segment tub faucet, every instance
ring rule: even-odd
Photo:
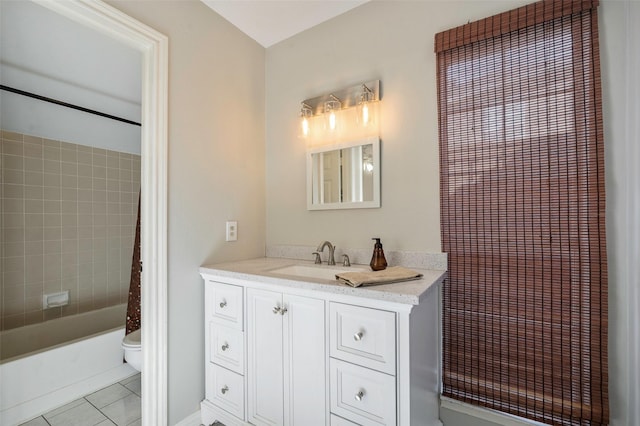
[[[324,241],[318,246],[317,251],[318,253],[322,253],[325,247],[328,247],[329,251],[329,256],[327,262],[328,265],[335,265],[335,261],[334,256],[335,246],[334,246],[328,241]]]

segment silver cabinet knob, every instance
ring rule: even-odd
[[[226,351],[229,347],[229,345],[226,341],[221,347],[222,351]]]
[[[222,394],[226,394],[229,390],[229,387],[226,385],[225,384],[223,388],[221,388],[221,392]]]
[[[227,306],[227,302],[226,300],[222,300],[224,301],[220,302],[219,306],[221,307],[219,308],[223,308]]]
[[[364,335],[364,332],[362,331],[358,331],[360,332],[355,333],[353,337],[355,341],[361,341]]]
[[[355,400],[360,401],[362,400],[365,394],[365,391],[361,389],[361,390],[358,391],[355,396]]]
[[[283,315],[288,312],[288,309],[285,307],[283,307],[275,306],[272,311],[274,314],[278,314]]]

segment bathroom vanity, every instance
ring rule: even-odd
[[[420,280],[366,287],[354,288],[338,283],[334,276],[337,271],[364,269],[364,266],[338,267],[280,258],[261,258],[203,267],[199,270],[205,282],[205,327],[206,397],[201,404],[202,424],[209,425],[217,420],[227,425],[288,425],[295,426],[334,425],[439,425],[439,395],[441,379],[440,285],[446,274],[444,270],[417,270],[424,275]]]

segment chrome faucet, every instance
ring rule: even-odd
[[[328,265],[335,265],[335,261],[334,256],[335,246],[334,246],[328,241],[323,241],[318,247],[317,249],[317,253],[322,253],[325,247],[328,247],[329,251],[329,256],[327,262]]]

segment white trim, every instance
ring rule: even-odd
[[[141,256],[144,266],[142,277],[142,318],[143,330],[142,337],[143,357],[142,390],[142,425],[162,426],[167,424],[167,185],[168,40],[165,36],[99,0],[71,0],[67,1],[35,0],[39,4],[91,28],[101,32],[139,50],[143,56],[142,67],[142,123],[141,142],[142,164],[141,185],[143,189],[141,204],[141,222],[143,226],[141,234]]]
[[[640,277],[640,265],[637,261],[640,257],[640,226],[638,215],[640,208],[640,170],[638,166],[640,162],[640,148],[638,144],[640,137],[640,125],[638,119],[640,112],[640,84],[637,79],[640,71],[640,28],[637,24],[640,20],[640,5],[631,0],[626,1],[626,26],[627,30],[626,63],[626,136],[623,142],[626,162],[624,171],[626,191],[621,201],[624,205],[625,212],[624,241],[623,259],[621,263],[623,269],[620,282],[626,284],[628,290],[627,307],[628,317],[627,322],[628,344],[628,380],[626,424],[640,424],[640,405],[636,402],[640,400],[640,383],[637,379],[637,375],[640,370],[640,307],[640,290],[638,286],[638,277]]]
[[[546,426],[546,424],[489,409],[472,405],[442,396],[441,399],[441,408],[446,409],[491,422],[505,426]]]
[[[177,426],[200,426],[202,425],[201,420],[201,413],[199,409],[198,411],[190,415],[174,425]]]

